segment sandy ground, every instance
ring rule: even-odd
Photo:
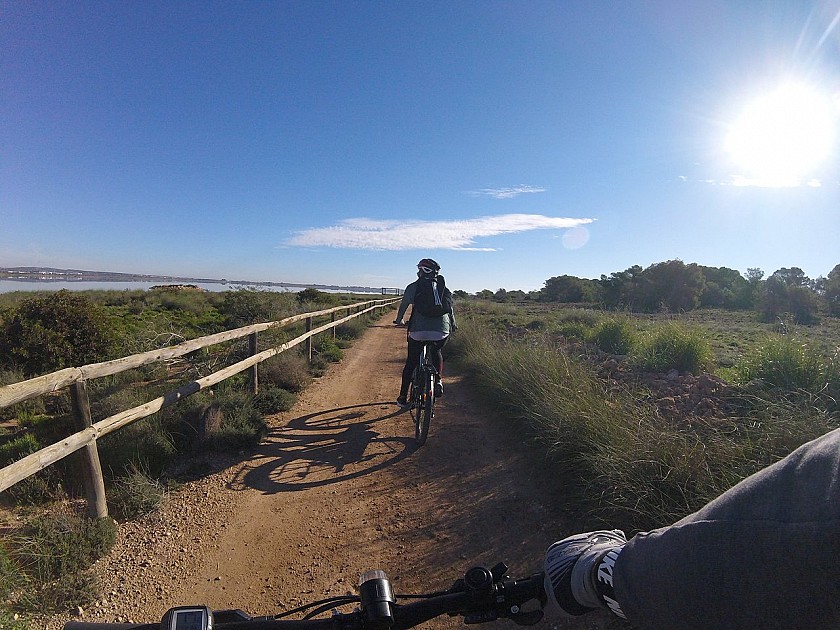
[[[394,313],[387,313],[346,352],[344,360],[304,392],[293,410],[270,418],[270,434],[255,451],[246,453],[217,473],[189,483],[170,495],[162,510],[138,522],[122,525],[115,551],[95,566],[106,591],[103,600],[76,615],[76,619],[103,622],[158,621],[169,606],[204,603],[216,608],[240,608],[254,614],[272,614],[302,603],[352,591],[361,572],[373,568],[385,569],[398,592],[427,592],[445,588],[472,566],[507,562],[511,575],[523,577],[541,570],[542,555],[548,543],[578,531],[565,514],[561,491],[521,447],[521,436],[510,426],[481,412],[481,403],[456,374],[445,374],[446,393],[440,400],[425,447],[414,447],[412,419],[395,405],[405,348],[405,331],[390,324]],[[553,624],[559,628],[618,628],[603,612]],[[442,618],[425,627],[461,627],[459,619]],[[58,629],[66,618],[55,618],[46,627]],[[516,627],[511,621],[502,621],[487,625]]]

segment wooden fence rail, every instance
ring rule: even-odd
[[[174,346],[104,362],[66,369],[17,383],[0,387],[0,408],[69,387],[79,430],[66,438],[27,456],[0,470],[0,492],[77,451],[84,449],[84,480],[90,516],[107,516],[104,485],[96,444],[97,439],[168,407],[193,394],[246,370],[251,370],[251,387],[257,391],[256,367],[260,362],[307,341],[310,358],[313,337],[336,327],[343,323],[370,312],[389,307],[399,300],[386,298],[297,315],[274,322],[256,324],[199,338]],[[249,357],[204,377],[185,384],[151,401],[92,423],[86,385],[86,380],[107,376],[153,363],[179,357],[198,349],[249,336]],[[282,327],[302,320],[306,321],[306,333],[278,346],[257,353],[256,334],[264,330]],[[331,314],[331,322],[313,328],[314,318]],[[336,320],[336,313],[345,309],[350,314]]]

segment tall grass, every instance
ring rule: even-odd
[[[657,372],[667,372],[673,369],[682,372],[697,374],[713,365],[713,352],[710,344],[701,330],[678,322],[667,322],[656,326],[650,331],[634,356],[634,360],[645,370]]]
[[[741,415],[725,421],[688,418],[675,423],[660,416],[655,407],[630,390],[616,389],[598,378],[594,369],[542,335],[519,339],[491,334],[473,319],[463,322],[450,354],[458,354],[471,381],[479,387],[486,401],[536,442],[545,446],[572,505],[589,514],[594,526],[621,526],[628,530],[647,529],[671,523],[696,510],[746,476],[786,454],[790,450],[836,426],[836,419],[817,407],[765,401],[747,405]]]
[[[801,391],[817,393],[832,385],[836,375],[837,361],[825,360],[821,353],[815,351],[802,341],[790,336],[774,335],[745,356],[735,367],[735,373],[742,384],[756,382],[770,389],[781,391]]]
[[[591,331],[589,338],[600,350],[617,355],[627,355],[637,347],[639,340],[639,333],[628,317],[616,316],[612,317],[606,317],[598,322]]]

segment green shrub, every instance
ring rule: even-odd
[[[100,587],[95,575],[89,570],[76,573],[66,574],[34,590],[23,593],[17,604],[22,611],[35,614],[39,616],[60,614],[75,606],[86,607],[96,602],[100,596]]]
[[[29,377],[71,366],[79,366],[111,358],[113,339],[104,311],[81,294],[62,290],[43,297],[33,297],[21,303],[0,329],[0,352],[5,368],[19,368]]]
[[[220,451],[236,450],[256,445],[267,432],[267,426],[261,413],[255,408],[252,397],[244,392],[229,391],[217,396],[216,404],[220,405],[223,415],[221,427],[209,437],[210,446],[215,450]]]
[[[23,578],[17,565],[13,562],[4,546],[0,545],[0,601],[5,601],[9,597],[13,590],[19,587],[23,584]],[[0,627],[2,627],[2,621],[0,621]]]
[[[136,469],[146,470],[153,476],[160,475],[172,459],[176,452],[174,439],[164,422],[160,414],[156,414],[134,422],[98,440],[98,444],[103,468],[113,476],[120,476],[126,471]]]
[[[113,481],[107,493],[109,510],[115,517],[125,520],[131,520],[153,512],[162,502],[166,493],[164,486],[157,480],[152,478],[140,469],[136,468],[128,471],[126,475],[119,477]]]
[[[688,372],[696,374],[710,367],[713,362],[713,352],[708,341],[699,329],[674,322],[670,322],[658,326],[654,329],[649,338],[642,344],[634,358],[637,363],[644,369],[655,372],[667,372],[673,369],[683,372]]]
[[[18,617],[17,619],[15,613],[6,610],[0,609],[0,627],[4,630],[29,630],[30,626],[26,619]]]
[[[558,323],[555,329],[556,333],[564,337],[571,339],[585,340],[589,338],[591,334],[591,328],[587,323],[576,320],[569,320]]]
[[[0,408],[0,421],[8,421],[28,417],[45,413],[45,408],[44,397],[40,396],[35,398],[15,404],[9,407]],[[20,382],[26,380],[22,371],[0,369],[0,386],[8,385]]]
[[[23,537],[10,553],[11,557],[26,574],[42,584],[66,575],[78,573],[88,568],[97,560],[109,552],[116,539],[116,524],[109,518],[96,519],[84,518],[69,514],[56,514],[38,517],[32,520],[24,530]]]
[[[367,322],[361,317],[357,317],[353,319],[338,325],[335,330],[337,339],[350,340],[356,339],[362,336],[367,328]]]
[[[287,411],[292,408],[296,400],[296,396],[292,393],[284,389],[270,386],[263,386],[254,398],[253,403],[256,410],[264,415],[268,415],[283,411]]]
[[[759,381],[767,388],[786,391],[803,391],[817,394],[824,390],[834,380],[832,376],[833,368],[823,360],[822,356],[803,343],[789,336],[778,335],[770,338],[744,357],[735,367],[735,372],[741,384]]]
[[[629,319],[610,317],[599,322],[592,331],[590,339],[601,350],[612,354],[623,355],[629,354],[637,344],[637,335],[636,330]]]
[[[339,362],[343,357],[343,352],[334,339],[323,337],[318,342],[316,346],[316,351],[318,355],[328,362]]]
[[[28,505],[40,505],[53,500],[59,496],[61,491],[61,484],[60,475],[54,464],[20,481],[7,489],[8,495],[19,504]],[[35,436],[30,433],[25,433],[0,444],[0,468],[4,467],[21,459],[41,449],[41,445]]]
[[[288,351],[269,359],[260,364],[260,382],[268,383],[292,392],[299,392],[306,388],[311,382],[312,378],[306,358],[297,352]]]

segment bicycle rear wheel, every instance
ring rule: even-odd
[[[418,446],[424,445],[427,439],[431,420],[433,416],[434,398],[433,375],[427,371],[423,376],[423,382],[420,399],[416,401],[416,405],[414,410],[415,428],[415,440]]]

